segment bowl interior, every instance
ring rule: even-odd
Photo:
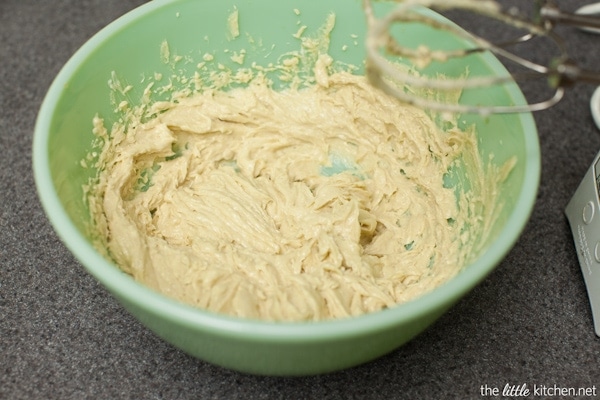
[[[165,86],[175,76],[192,76],[201,62],[220,64],[230,68],[240,68],[230,57],[237,52],[246,51],[243,65],[277,63],[281,55],[300,48],[300,40],[293,36],[302,28],[306,37],[316,33],[332,12],[336,17],[328,53],[336,60],[362,67],[364,58],[365,21],[360,0],[323,0],[316,2],[257,0],[238,2],[218,0],[157,1],[149,3],[120,18],[85,44],[66,65],[53,84],[41,109],[36,128],[34,146],[34,170],[41,200],[52,223],[60,236],[86,268],[112,290],[126,297],[136,284],[109,262],[101,258],[89,242],[84,223],[90,219],[83,198],[82,187],[95,172],[92,168],[82,168],[81,163],[90,150],[93,141],[92,120],[97,113],[109,122],[117,116],[109,99],[114,92],[107,83],[116,76],[123,89],[131,84],[131,89],[123,90],[122,99],[137,103],[152,76],[160,75]],[[505,204],[488,240],[488,249],[482,256],[449,283],[429,294],[426,301],[399,307],[389,316],[396,319],[401,313],[425,312],[427,308],[451,303],[485,276],[511,248],[527,221],[535,200],[539,177],[539,149],[535,124],[530,114],[482,116],[468,115],[461,118],[462,125],[476,124],[483,159],[493,154],[492,164],[500,165],[514,155],[518,161],[498,196]],[[455,63],[443,72],[450,75],[463,73],[467,66],[472,73],[507,74],[500,63],[490,54],[480,54]],[[500,88],[469,93],[478,101],[522,104],[525,100],[515,84]],[[399,28],[406,37],[417,42],[425,39],[447,43],[451,46],[462,45],[460,41],[441,32],[408,26]],[[240,36],[234,38],[227,21],[237,8]],[[167,307],[179,307],[158,295],[145,293]],[[378,12],[389,11],[391,4],[377,3]],[[204,57],[207,53],[215,57],[210,62]]]

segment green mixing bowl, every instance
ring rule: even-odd
[[[476,124],[481,152],[486,160],[493,153],[493,162],[499,165],[514,155],[519,160],[505,184],[500,187],[500,198],[506,205],[496,221],[484,252],[453,279],[414,301],[387,310],[349,319],[309,323],[283,323],[252,321],[210,313],[181,304],[139,284],[96,251],[85,228],[90,216],[83,200],[82,187],[95,172],[92,168],[82,168],[81,163],[90,150],[93,141],[92,118],[98,113],[110,121],[114,106],[110,101],[112,91],[107,83],[113,71],[133,88],[122,95],[128,99],[138,99],[146,86],[145,79],[157,72],[167,78],[175,72],[180,75],[193,74],[207,52],[226,66],[232,67],[231,54],[248,48],[244,64],[276,62],[281,54],[298,49],[298,41],[292,35],[305,25],[307,32],[316,31],[333,11],[337,22],[331,36],[330,53],[334,59],[361,66],[364,59],[365,20],[359,0],[294,1],[290,0],[155,0],[130,12],[105,28],[85,44],[68,62],[56,77],[42,105],[36,125],[33,149],[33,165],[38,192],[48,217],[61,239],[88,271],[95,277],[139,320],[162,338],[192,355],[215,364],[244,372],[273,375],[306,375],[338,370],[366,362],[393,350],[420,333],[477,284],[498,265],[517,240],[531,213],[539,184],[540,154],[536,127],[531,114],[461,117],[462,124]],[[479,54],[454,64],[461,72],[467,65],[472,73],[507,74],[499,61],[489,54]],[[482,103],[490,100],[520,104],[526,102],[515,84],[496,89],[469,94]],[[431,38],[440,43],[455,40],[440,32],[420,31],[418,27],[398,27],[405,37],[416,41]],[[238,8],[240,36],[234,38],[226,20]],[[386,11],[387,4],[377,4],[378,9]],[[165,55],[165,40],[170,51]]]

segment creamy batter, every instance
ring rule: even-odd
[[[210,74],[193,79],[198,93],[174,93],[172,101],[150,102],[153,83],[148,84],[140,107],[131,107],[128,101],[112,101],[125,116],[108,131],[99,116],[93,120],[101,149],[81,165],[93,162],[99,173],[85,190],[98,248],[133,278],[170,297],[205,310],[247,318],[282,321],[310,321],[348,317],[384,309],[413,299],[437,287],[458,273],[478,251],[500,206],[495,199],[497,185],[507,176],[515,160],[500,168],[483,168],[474,133],[453,128],[441,130],[424,111],[401,103],[370,85],[364,77],[337,70],[326,51],[336,18],[331,14],[315,39],[297,32],[303,50],[282,57],[282,64],[264,69],[211,73],[202,62],[198,67]],[[471,188],[465,192],[448,184],[448,174],[461,159]],[[291,83],[287,89],[274,91],[262,71],[278,70],[281,80]],[[236,10],[228,19],[231,40],[240,35]],[[160,54],[166,64],[178,62],[165,41]],[[115,74],[109,82],[116,93],[126,93]],[[244,88],[220,90],[234,79]],[[302,71],[299,65],[314,66],[313,71]],[[204,62],[211,62],[213,55],[205,54]]]
[[[465,212],[458,208],[454,189],[444,186],[444,175],[465,149],[474,149],[473,135],[457,130],[442,132],[422,110],[403,105],[370,86],[364,78],[343,72],[320,76],[316,85],[300,90],[273,91],[262,80],[255,80],[247,87],[226,92],[209,90],[178,102],[154,119],[114,135],[106,144],[103,155],[105,166],[91,200],[95,223],[110,256],[122,269],[141,282],[173,298],[204,309],[242,317],[284,321],[317,320],[346,317],[387,308],[424,294],[455,275],[466,264],[461,232],[468,223]],[[102,120],[96,119],[97,130],[102,130]]]

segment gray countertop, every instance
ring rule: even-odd
[[[37,197],[31,167],[32,134],[36,117],[44,95],[60,68],[79,47],[99,29],[143,2],[139,0],[62,0],[58,1],[0,0],[0,399],[59,398],[171,399],[202,398],[252,399],[341,398],[482,398],[482,388],[502,390],[506,385],[589,388],[600,386],[600,339],[594,335],[591,312],[570,231],[563,210],[600,147],[600,132],[593,124],[588,105],[594,86],[576,85],[561,103],[550,110],[535,113],[542,151],[542,178],[537,202],[529,223],[513,250],[490,276],[428,330],[403,347],[375,361],[351,369],[327,375],[298,378],[256,377],[229,371],[193,358],[165,343],[135,320],[83,269],[57,237],[46,218]],[[574,59],[591,68],[600,65],[600,37],[560,26]],[[556,2],[567,11],[587,3],[578,0]],[[525,94],[536,89],[524,85]],[[531,51],[544,52],[543,46]]]

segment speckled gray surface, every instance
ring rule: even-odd
[[[279,378],[248,376],[216,367],[188,356],[164,342],[137,322],[90,276],[61,243],[43,213],[36,194],[31,167],[32,134],[38,108],[54,76],[81,44],[108,23],[143,2],[139,0],[62,0],[58,1],[0,0],[0,399],[72,398],[157,399],[218,398],[230,399],[425,398],[482,398],[481,386],[503,388],[505,384],[518,384],[592,388],[600,386],[600,340],[594,335],[587,297],[563,210],[600,146],[600,132],[594,127],[587,105],[594,87],[579,85],[569,92],[565,100],[552,110],[536,113],[543,158],[542,181],[534,213],[520,240],[494,273],[427,331],[407,345],[371,363],[329,375],[299,378]],[[581,63],[590,67],[600,65],[600,37],[561,27],[573,56]],[[585,1],[556,1],[566,11],[584,5]],[[533,48],[531,52],[544,52],[543,48]]]

